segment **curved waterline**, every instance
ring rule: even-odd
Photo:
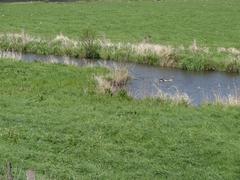
[[[79,59],[66,57],[54,56],[48,56],[29,54],[25,54],[10,52],[0,52],[0,58],[10,58],[30,62],[39,62],[63,64],[77,66],[77,67],[88,66],[94,67],[96,66],[105,67],[109,67],[124,66],[128,68],[130,76],[133,77],[129,81],[127,85],[127,89],[128,93],[133,97],[138,99],[151,98],[157,98],[163,94],[171,98],[175,96],[188,97],[193,105],[199,105],[205,102],[212,102],[229,101],[229,98],[240,97],[240,75],[231,73],[219,72],[194,72],[181,70],[179,69],[163,68],[146,65],[135,64],[131,63],[119,63],[111,61],[96,60],[96,61],[84,59]]]

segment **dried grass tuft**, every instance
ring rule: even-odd
[[[114,67],[110,69],[110,73],[104,76],[96,76],[95,78],[97,82],[98,88],[98,90],[102,93],[109,93],[114,94],[125,89],[127,82],[129,79],[130,78],[128,70],[126,67],[116,66],[114,66]]]
[[[71,39],[66,36],[62,35],[64,34],[60,34],[56,36],[55,39],[52,40],[52,42],[59,42],[62,46],[67,47],[77,47],[78,43],[78,42]]]
[[[209,48],[207,47],[201,47],[197,44],[196,40],[194,40],[192,45],[189,46],[189,50],[194,53],[209,53]]]
[[[30,42],[36,41],[37,42],[41,40],[40,38],[36,38],[31,36],[30,35],[25,33],[26,32],[22,32],[20,33],[16,33],[0,34],[1,39],[2,38],[5,38],[8,42],[13,43],[17,43],[15,42],[21,41],[22,45],[24,45]]]
[[[214,95],[215,101],[214,99],[214,104],[218,104],[226,106],[240,106],[240,89],[235,88],[234,92],[232,94],[225,96],[223,96],[219,93],[215,93]]]
[[[7,51],[8,52],[4,51],[0,51],[0,58],[4,58],[17,60],[21,60],[22,58],[22,53],[13,52]]]
[[[155,88],[156,88],[158,92],[154,97],[154,98],[159,99],[163,101],[170,102],[176,105],[182,104],[189,105],[191,104],[191,99],[186,93],[180,92],[177,88],[174,94],[171,94],[163,92],[158,86],[155,86]]]
[[[217,51],[220,53],[228,53],[232,55],[239,56],[240,54],[240,50],[235,48],[228,48],[220,47],[216,49],[218,50]]]

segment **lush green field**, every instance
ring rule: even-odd
[[[141,41],[146,37],[150,36],[153,42],[164,44],[178,45],[185,44],[190,45],[195,38],[199,43],[209,46],[232,47],[240,48],[240,28],[240,0],[171,0],[149,1],[103,0],[90,2],[83,1],[79,3],[39,3],[17,4],[0,4],[0,32],[14,32],[25,31],[32,34],[46,36],[54,36],[62,32],[66,35],[73,37],[77,37],[81,35],[84,29],[88,28],[97,31],[98,35],[107,37],[115,41],[123,41],[128,42]]]
[[[26,169],[34,169],[39,176],[60,179],[79,179],[83,178],[116,179],[234,179],[240,179],[240,136],[239,125],[240,109],[236,107],[205,106],[197,108],[173,105],[151,100],[139,101],[120,96],[97,95],[95,91],[95,85],[92,75],[105,73],[105,69],[67,67],[62,65],[51,65],[36,63],[30,64],[8,60],[0,60],[0,163],[3,168],[6,161],[11,161],[16,169],[15,176],[23,177]],[[2,168],[1,174],[5,173]]]
[[[13,162],[14,174],[17,179],[23,179],[26,169],[35,169],[39,178],[54,179],[210,179],[240,179],[240,120],[240,108],[217,106],[187,107],[183,105],[175,105],[157,100],[134,100],[122,94],[114,96],[98,94],[94,78],[95,74],[104,74],[107,70],[98,68],[85,68],[67,67],[63,65],[51,65],[36,63],[31,64],[0,59],[0,180],[5,173],[4,167],[7,161]],[[65,55],[81,58],[99,58],[108,60],[127,61],[193,70],[215,70],[235,72],[240,72],[240,66],[239,55],[231,49],[219,53],[216,47],[231,47],[240,48],[240,0],[170,0],[150,1],[102,0],[89,2],[85,1],[74,3],[12,3],[0,4],[0,33],[18,32],[22,31],[43,39],[32,38],[25,34],[15,37],[0,36],[0,49],[6,51],[15,51],[26,53]],[[157,55],[156,52],[139,53],[131,47],[135,45],[124,45],[118,49],[116,44],[109,48],[97,47],[93,44],[82,45],[79,40],[86,29],[95,30],[99,38],[106,36],[114,42],[139,42],[145,39],[149,42],[176,46],[177,53],[169,48]],[[204,47],[180,50],[179,45],[191,45],[194,39],[199,43],[210,48],[206,53]],[[55,36],[61,33],[76,40],[72,40],[62,37],[56,41]]]

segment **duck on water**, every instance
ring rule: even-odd
[[[172,82],[174,80],[170,78],[171,79],[167,79],[161,78],[160,77],[159,82]]]

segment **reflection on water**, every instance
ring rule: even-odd
[[[159,93],[159,88],[160,90],[169,94],[174,94],[178,91],[187,94],[191,99],[193,104],[197,105],[205,101],[211,101],[215,100],[215,95],[226,97],[235,91],[240,89],[240,75],[238,74],[219,72],[195,72],[185,71],[177,69],[162,68],[144,65],[125,63],[129,70],[132,77],[128,84],[128,92],[136,98],[153,97]],[[87,65],[94,66],[116,66],[121,64],[110,61],[102,61],[100,60],[96,61],[82,60],[71,58],[66,57],[48,56],[43,56],[28,54],[24,55],[13,53],[0,53],[0,57],[11,57],[15,59],[24,60],[31,62],[37,61],[55,63],[65,64],[77,66],[83,66]]]

